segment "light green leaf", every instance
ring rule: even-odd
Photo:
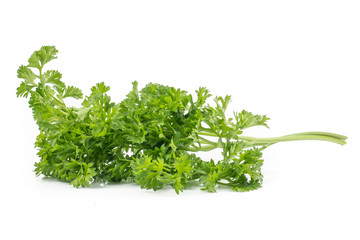
[[[78,88],[72,86],[68,86],[65,90],[64,95],[61,97],[65,98],[70,97],[77,99],[82,99],[83,95],[81,90]]]
[[[57,56],[58,50],[53,46],[44,46],[39,50],[34,52],[28,60],[29,64],[28,66],[31,67],[37,68],[40,70],[42,69],[45,64],[52,60],[57,58]]]

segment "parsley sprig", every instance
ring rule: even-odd
[[[81,90],[73,86],[68,86],[61,80],[62,76],[57,70],[44,70],[44,66],[50,61],[57,58],[57,49],[53,46],[43,46],[40,50],[33,52],[26,65],[19,66],[18,77],[23,80],[17,90],[17,96],[29,98],[29,104],[40,131],[35,143],[40,161],[34,164],[36,175],[44,175],[68,182],[76,187],[85,187],[94,182],[100,181],[105,183],[127,181],[135,182],[143,188],[157,190],[167,186],[173,187],[177,193],[184,190],[190,182],[198,182],[204,191],[215,192],[217,185],[225,185],[236,191],[247,191],[259,188],[263,181],[261,167],[263,163],[262,150],[274,143],[301,140],[319,140],[328,141],[343,145],[347,138],[342,135],[324,132],[306,132],[271,138],[256,138],[242,135],[245,129],[256,126],[267,126],[268,118],[264,115],[257,115],[247,111],[235,112],[232,118],[226,117],[226,110],[231,100],[231,96],[215,97],[212,105],[208,103],[211,96],[207,88],[199,88],[193,96],[186,91],[150,82],[140,90],[137,82],[133,82],[133,87],[124,100],[117,104],[107,94],[110,88],[103,81],[91,88],[91,95],[83,97]],[[208,161],[202,160],[195,152],[210,151],[217,148],[222,148],[222,158]],[[64,98],[82,99],[82,107],[78,108],[65,105]]]

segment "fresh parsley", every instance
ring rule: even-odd
[[[173,187],[178,194],[185,189],[190,182],[198,182],[204,191],[215,192],[218,184],[227,186],[236,191],[247,191],[260,188],[263,181],[261,169],[263,163],[262,150],[275,143],[298,140],[323,140],[345,145],[346,136],[324,132],[306,132],[271,138],[256,138],[242,135],[244,129],[256,126],[267,126],[268,118],[264,115],[257,115],[247,111],[235,112],[233,118],[227,118],[225,113],[231,97],[215,97],[212,105],[207,102],[211,96],[207,88],[199,88],[194,95],[176,88],[153,83],[147,84],[143,89],[139,89],[137,82],[133,82],[133,87],[124,100],[115,104],[107,94],[110,88],[102,82],[91,88],[91,94],[84,97],[81,90],[73,86],[68,86],[61,80],[62,76],[57,70],[43,70],[46,63],[57,58],[57,49],[53,46],[44,46],[32,54],[27,65],[20,66],[17,73],[22,82],[17,89],[17,96],[29,98],[29,104],[40,131],[35,144],[38,151],[39,162],[35,163],[35,174],[52,177],[69,183],[76,187],[85,187],[96,181],[107,183],[112,182],[131,181],[137,183],[141,188],[157,190],[167,186]],[[222,148],[222,158],[208,161],[203,160],[195,154],[201,151],[210,151],[217,148]],[[65,105],[64,98],[82,99],[82,107],[78,108]]]

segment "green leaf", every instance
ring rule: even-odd
[[[65,98],[70,97],[77,99],[82,99],[83,95],[81,90],[78,88],[72,86],[68,86],[68,88],[67,86],[64,92],[64,95],[61,97]]]
[[[24,80],[17,89],[17,97],[25,97],[27,98],[29,94],[30,94],[34,87],[37,87],[37,85],[34,80],[38,77],[26,66],[22,65],[21,65],[17,71],[18,77],[19,78]]]
[[[241,129],[244,129],[255,126],[263,126],[268,127],[268,125],[266,123],[267,119],[268,120],[270,119],[265,116],[267,115],[255,115],[250,112],[243,110],[242,112],[238,113],[234,113],[236,121],[236,125]]]
[[[41,63],[40,62],[40,58],[38,54],[38,51],[35,51],[28,60],[28,67],[31,67],[36,68],[40,70],[42,69]]]
[[[140,185],[142,189],[143,188],[148,189],[152,189],[155,191],[162,188],[163,186],[171,180],[166,172],[169,171],[169,165],[165,164],[164,159],[158,159],[154,160],[149,156],[146,155],[136,159],[132,163],[133,172],[134,174],[136,183]]]
[[[55,84],[54,85],[64,88],[65,86],[65,85],[61,80],[62,74],[59,72],[55,70],[47,70],[43,75],[43,79],[44,77],[45,83]]]
[[[110,87],[105,85],[105,83],[103,82],[99,83],[97,83],[96,86],[95,86],[91,88],[92,94],[103,94],[110,90]]]
[[[17,97],[23,97],[27,98],[28,96],[31,92],[33,88],[33,86],[25,84],[25,82],[22,82],[18,88],[17,89]]]
[[[42,69],[45,64],[52,60],[57,58],[57,56],[58,50],[53,46],[44,46],[39,50],[34,52],[31,56],[28,61],[29,62],[28,66],[31,67],[37,68],[40,70]]]
[[[33,86],[37,86],[37,84],[33,81],[37,78],[36,76],[27,66],[21,65],[18,70],[17,72],[18,74],[18,78],[24,79],[25,84]]]

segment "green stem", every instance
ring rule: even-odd
[[[280,142],[296,141],[303,140],[315,140],[326,141],[336,143],[342,145],[346,144],[347,137],[342,135],[333,133],[325,132],[317,132],[303,132],[282,136],[278,137],[264,138],[257,138],[249,136],[245,136],[239,135],[234,137],[233,139],[244,141],[248,147],[259,146],[268,146]],[[217,143],[207,140],[206,144],[209,144],[196,149],[187,149],[190,151],[208,151],[221,147]],[[206,130],[199,132],[199,135],[206,136],[217,137],[217,135]],[[200,137],[202,141],[206,138]]]
[[[201,143],[206,144],[212,145],[216,145],[218,144],[207,139],[200,136],[199,135],[199,139],[201,140]]]
[[[303,133],[298,133],[279,137],[265,138],[257,138],[245,136],[238,136],[237,139],[241,140],[246,141],[249,146],[260,146],[269,145],[280,142],[296,141],[301,140],[316,140],[327,141],[335,143],[342,145],[346,144],[346,141],[347,137],[342,135],[332,133],[324,132],[301,132]]]
[[[184,149],[184,150],[192,152],[201,152],[199,151],[204,152],[213,150],[220,147],[216,144],[216,145],[211,144],[213,145],[201,145],[201,149],[200,147],[189,147]]]

